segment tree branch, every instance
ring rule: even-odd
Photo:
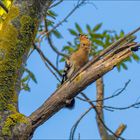
[[[116,90],[111,96],[105,97],[105,98],[101,100],[96,100],[98,99],[94,100],[88,100],[91,102],[95,102],[108,100],[118,96],[123,93],[123,92],[127,87],[131,80],[128,80],[125,84],[123,88],[119,89]],[[83,101],[87,102],[88,101],[78,96],[76,98]],[[118,92],[118,90],[119,90],[119,91]]]
[[[45,31],[42,31],[41,35],[43,35],[42,38],[47,35],[46,34],[48,34],[54,30],[64,22],[81,6],[86,2],[86,0],[78,0],[77,5],[68,13],[68,15],[62,20],[54,26],[53,28],[46,32],[46,30]],[[45,35],[44,34],[45,34]],[[41,40],[42,40],[42,39]]]
[[[132,41],[134,40],[130,39],[131,36],[140,30],[140,27],[139,27],[137,28],[131,32],[127,34],[123,37],[118,40],[110,45],[110,46],[105,49],[98,55],[94,58],[93,58],[92,62],[91,60],[89,64],[88,62],[81,70],[80,69],[78,73],[77,71],[77,74],[72,78],[74,78],[80,73],[84,70],[88,68],[90,65],[94,63],[100,59],[102,59],[103,56],[108,54],[110,51],[114,50],[115,52],[116,47],[118,50],[118,46],[120,48],[127,47],[130,45],[127,46],[128,43],[129,45],[130,41],[134,42]],[[125,46],[120,45],[122,46],[120,47],[119,45],[124,41],[126,41],[124,40],[128,39],[127,42],[127,44],[125,42]],[[135,50],[135,47],[132,48],[134,52],[136,50],[137,52],[137,46]]]
[[[35,49],[36,49],[39,54],[40,54],[41,58],[43,58],[43,60],[45,60],[57,73],[61,78],[62,76],[62,75],[59,71],[51,62],[48,58],[46,58],[42,51],[38,48],[40,47],[38,47],[34,44],[33,44]]]
[[[51,38],[51,34],[46,34],[46,36],[48,40],[48,42],[53,51],[59,55],[64,57],[67,58],[68,58],[68,55],[65,54],[58,51],[58,49],[54,46]],[[44,20],[45,25],[45,29],[47,33],[48,31],[48,27],[46,18],[45,20],[44,18],[45,22]]]
[[[111,70],[119,63],[123,60],[132,55],[132,49],[138,46],[139,44],[136,43],[134,44],[131,43],[129,46],[127,43],[127,47],[122,45],[117,49],[104,56],[101,60],[96,61],[96,62],[91,64],[91,62],[87,63],[90,65],[88,67],[76,76],[75,76],[71,79],[67,81],[61,86],[46,100],[42,106],[38,108],[35,112],[32,113],[29,117],[31,120],[32,125],[34,131],[36,128],[47,120],[57,112],[66,105],[67,100],[69,100],[75,97],[75,96],[89,85],[94,82],[99,78]],[[117,45],[119,45],[122,43],[120,42],[121,43]]]
[[[122,140],[123,140],[125,139],[121,137],[116,135],[112,130],[108,128],[104,122],[101,117],[103,116],[100,116],[100,112],[98,112],[97,106],[95,106],[92,102],[88,102],[95,111],[98,118],[100,122],[99,126],[100,128],[99,127],[100,130],[98,131],[101,131],[101,135],[106,137],[101,138],[104,139],[102,140],[106,139],[104,140],[109,139],[115,140],[113,139],[120,138]],[[81,94],[86,100],[90,100],[89,99],[85,94],[81,93]],[[109,135],[107,132],[107,131],[109,132],[113,135]],[[106,131],[105,133],[102,131]],[[104,134],[107,133],[107,135]],[[107,130],[102,130],[105,129]]]
[[[79,123],[80,123],[83,118],[89,113],[92,108],[93,110],[93,107],[91,107],[85,111],[78,119],[74,124],[71,129],[70,136],[69,135],[69,140],[74,140],[74,135]]]
[[[104,123],[104,116],[103,107],[102,107],[104,103],[103,101],[104,97],[104,88],[103,79],[102,77],[100,78],[96,81],[96,92],[97,90],[96,95],[97,100],[101,100],[97,102],[96,103],[96,108],[98,112],[98,114],[96,114],[96,120],[98,128],[100,135],[101,138],[104,139],[109,139],[109,135],[107,131],[106,130],[106,129],[100,120],[101,118]]]

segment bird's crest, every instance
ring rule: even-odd
[[[83,34],[79,34],[79,36],[80,44],[84,44],[88,46],[90,46],[91,43],[87,35]]]

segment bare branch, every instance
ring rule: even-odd
[[[112,95],[105,98],[101,100],[97,99],[99,100],[95,99],[97,100],[89,100],[90,102],[94,102],[103,101],[114,98],[114,97],[118,96],[123,93],[123,92],[127,87],[131,80],[128,80],[125,84],[123,88],[121,89],[117,89]],[[83,101],[87,102],[88,101],[78,96],[76,98]],[[119,92],[119,90],[120,90],[120,91]]]
[[[104,123],[104,116],[103,107],[102,107],[104,103],[103,101],[104,97],[104,88],[103,79],[102,77],[100,78],[96,81],[96,92],[97,90],[96,95],[97,100],[101,100],[99,101],[97,101],[96,104],[96,109],[98,113],[96,113],[96,120],[99,132],[102,139],[108,139],[109,137],[109,135],[107,131],[106,130],[106,129],[100,120],[101,119]]]
[[[7,8],[3,3],[1,0],[0,1],[0,6],[4,9],[6,13],[8,13],[8,9]]]
[[[86,116],[93,107],[91,107],[85,111],[78,119],[74,124],[71,129],[69,138],[70,140],[74,140],[74,135],[76,130],[78,126],[78,125],[84,117],[85,116]]]
[[[127,126],[123,124],[121,124],[118,128],[115,133],[118,137],[119,136],[123,133]]]
[[[40,55],[42,59],[47,67],[56,78],[60,83],[61,81],[57,76],[49,67],[47,64],[48,63],[59,75],[60,76],[62,77],[61,73],[60,73],[58,69],[57,71],[57,69],[51,62],[48,58],[46,58],[42,51],[38,48],[40,47],[38,47],[34,44],[33,43],[34,47]],[[46,64],[46,62],[47,62],[47,63]]]
[[[116,135],[112,130],[108,128],[102,119],[99,112],[98,111],[97,107],[91,102],[88,102],[92,107],[95,111],[98,118],[100,122],[106,130],[112,134],[114,136],[112,137],[119,138],[122,140],[123,140],[125,139],[121,137]],[[81,94],[85,99],[89,100],[89,99],[85,94],[81,93]],[[111,135],[108,135],[104,138],[110,139],[112,136]]]
[[[50,34],[46,34],[46,36],[48,40],[48,42],[53,51],[59,55],[64,57],[67,58],[68,58],[68,55],[62,53],[58,51],[58,49],[54,46],[52,41],[51,38]],[[46,19],[44,19],[45,21],[45,29],[47,33],[48,31],[48,27]]]
[[[137,103],[134,103],[125,107],[118,107],[108,106],[104,105],[103,108],[105,108],[113,110],[124,110],[132,108],[140,108],[138,105],[140,105],[140,102],[135,102]]]
[[[76,10],[86,2],[86,0],[82,0],[78,2],[77,3],[77,4],[68,14],[63,20],[58,23],[51,29],[47,32],[46,31],[42,32],[42,36],[43,34],[42,38],[45,38],[43,37],[47,35],[45,34],[48,34],[54,30],[64,22],[66,22],[66,21]],[[43,35],[44,34],[46,35]]]

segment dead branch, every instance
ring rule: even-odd
[[[88,67],[85,69],[82,68],[82,72],[77,74],[73,78],[68,81],[67,81],[61,86],[44,102],[42,106],[41,106],[29,116],[29,118],[31,121],[33,129],[34,130],[40,125],[50,118],[52,116],[62,108],[66,105],[67,100],[69,100],[75,97],[75,96],[89,85],[94,82],[99,78],[111,70],[119,63],[123,60],[124,60],[133,54],[132,49],[137,47],[140,45],[136,43],[134,44],[130,43],[132,44],[127,44],[127,48],[126,46],[122,48],[121,48],[123,45],[116,49],[111,51],[100,59],[96,60],[93,64],[93,61],[88,63]],[[119,46],[122,42],[120,41],[120,44],[118,43]],[[127,40],[128,34],[127,37],[125,37]],[[120,39],[123,40],[124,40],[124,38]],[[139,27],[137,30],[140,29]],[[115,44],[117,43],[112,43]]]
[[[115,133],[118,137],[119,136],[123,133],[127,126],[123,124],[121,124],[118,128]]]
[[[91,61],[89,62],[91,63],[87,63],[76,75],[72,78],[74,78],[80,73],[86,69],[92,64],[99,60],[100,59],[105,55],[107,55],[110,51],[115,50],[116,47],[118,49],[119,46],[120,48],[123,46],[120,47],[119,45],[125,40],[128,39],[127,42],[128,40],[127,44],[125,42],[125,46],[127,46],[128,43],[129,45],[130,41],[133,41],[131,37],[130,39],[131,36],[140,30],[140,27],[139,27],[137,28],[131,32],[127,34],[123,37],[118,40],[110,45],[110,46],[105,49]],[[135,51],[135,48],[134,50],[135,47],[133,47],[132,50]],[[137,49],[136,50],[137,52]]]

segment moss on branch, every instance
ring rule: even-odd
[[[13,104],[11,105],[16,106],[17,102],[17,94],[15,88],[18,77],[18,73],[20,68],[22,64],[22,59],[23,55],[29,51],[31,44],[31,42],[33,42],[37,29],[37,20],[27,15],[20,15],[20,9],[17,7],[13,6],[10,11],[5,20],[3,23],[2,28],[0,31],[0,59],[0,106],[0,110],[7,110],[8,108],[7,104]]]

